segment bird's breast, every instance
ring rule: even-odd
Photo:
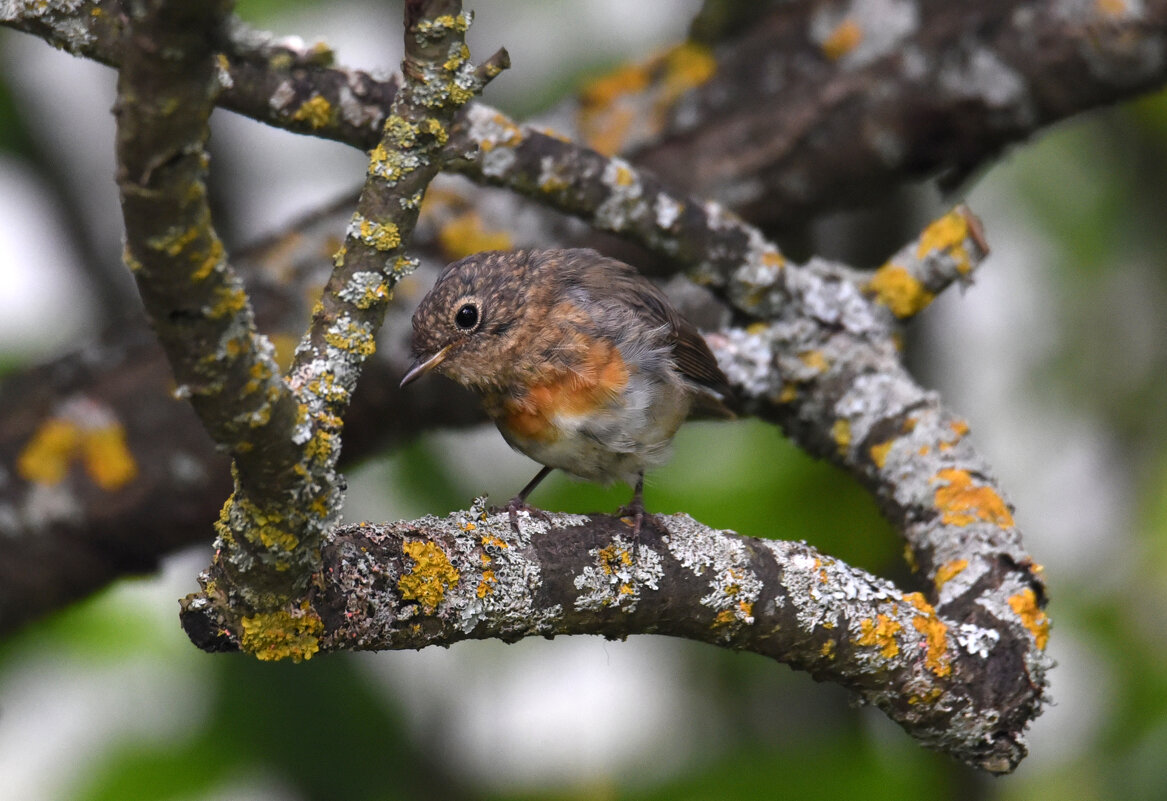
[[[487,408],[496,422],[518,438],[546,442],[558,439],[565,429],[576,428],[576,422],[619,406],[621,397],[630,382],[630,368],[614,344],[598,339],[573,357],[569,357],[556,364],[548,360],[525,371],[507,391],[487,401]]]

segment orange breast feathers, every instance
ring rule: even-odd
[[[629,382],[630,370],[616,346],[606,340],[596,340],[576,359],[571,359],[571,367],[559,367],[548,371],[526,386],[524,393],[517,397],[509,397],[504,401],[502,422],[513,434],[527,439],[550,442],[559,438],[560,433],[557,419],[585,416],[615,403]]]

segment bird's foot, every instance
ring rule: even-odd
[[[544,511],[529,505],[521,496],[516,496],[509,501],[504,507],[491,507],[491,514],[499,513],[505,510],[507,512],[510,523],[513,529],[517,533],[521,533],[519,528],[518,513],[522,511],[526,512],[533,517],[545,521],[550,521],[549,515]]]

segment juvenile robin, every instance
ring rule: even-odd
[[[643,473],[667,461],[672,437],[690,415],[730,417],[731,390],[702,336],[672,306],[663,293],[628,265],[588,249],[485,251],[447,265],[412,317],[414,362],[401,380],[402,388],[433,369],[474,390],[481,396],[486,411],[509,445],[545,466],[507,505],[513,525],[531,492],[555,468],[604,485],[618,479],[635,488],[631,502],[619,513],[634,517],[634,534],[638,534],[643,520]]]

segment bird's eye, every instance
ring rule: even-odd
[[[473,330],[479,324],[479,310],[477,304],[468,302],[463,304],[458,310],[454,317],[454,323],[460,330],[467,331]]]

